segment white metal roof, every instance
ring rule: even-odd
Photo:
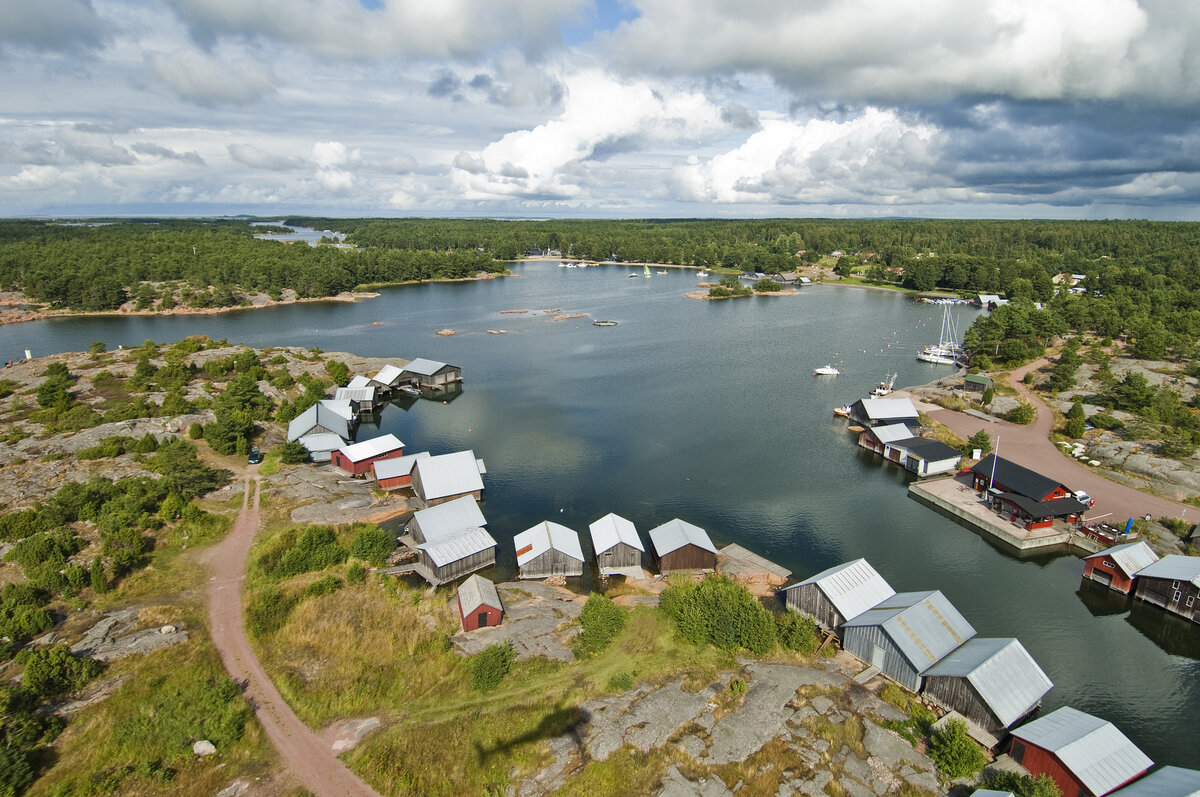
[[[307,409],[291,421],[288,427],[288,440],[293,441],[304,435],[315,426],[322,426],[346,440],[350,439],[349,427],[346,419],[329,409],[317,403]]]
[[[1049,714],[1011,731],[1014,737],[1053,753],[1092,793],[1100,795],[1106,794],[1153,765],[1152,761],[1112,723],[1070,707],[1063,707]]]
[[[468,615],[483,606],[503,610],[503,605],[493,582],[477,574],[472,574],[461,584],[458,590],[458,598],[461,612],[463,616]]]
[[[914,438],[914,436],[909,428],[903,423],[895,423],[871,428],[869,431],[882,443],[891,443],[902,440],[908,440]]]
[[[400,377],[403,372],[402,368],[389,364],[382,367],[375,375],[372,379],[378,383],[391,386]]]
[[[862,403],[864,411],[870,419],[918,418],[919,414],[910,398],[863,398]]]
[[[624,543],[644,552],[644,547],[637,533],[635,525],[630,521],[614,513],[610,513],[588,525],[594,549],[597,555],[604,553],[618,544]]]
[[[472,450],[458,452],[425,458],[416,463],[416,470],[419,475],[423,497],[427,500],[468,493],[484,489],[481,475],[482,469]]]
[[[346,398],[337,398],[333,399],[323,399],[317,403],[349,421],[353,421],[354,415],[350,400]]]
[[[926,676],[965,677],[983,700],[1007,728],[1030,712],[1054,685],[1016,638],[974,638],[969,640],[922,674]]]
[[[1112,547],[1084,558],[1091,559],[1110,557],[1126,576],[1131,578],[1140,571],[1159,560],[1158,556],[1145,541],[1138,541]]]
[[[1200,771],[1173,766],[1165,766],[1131,784],[1111,793],[1108,797],[1200,797]]]
[[[348,383],[347,387],[352,388],[358,388],[370,386],[371,379],[369,377],[362,375],[355,375]]]
[[[865,559],[862,558],[827,569],[787,589],[814,583],[847,621],[856,617],[894,595],[895,591]]]
[[[517,564],[521,566],[552,549],[556,550],[580,561],[584,560],[577,532],[559,524],[549,521],[544,521],[529,529],[514,536],[514,544],[517,554]]]
[[[394,451],[403,448],[403,443],[391,433],[341,448],[342,454],[352,462],[357,462]]]
[[[436,566],[440,567],[497,546],[496,542],[483,528],[469,528],[454,536],[440,540],[417,545],[418,549],[425,551]]]
[[[419,452],[414,454],[407,455],[397,458],[381,460],[373,463],[373,471],[377,480],[392,478],[409,475],[418,459],[425,459],[430,457],[429,452]]]
[[[1139,576],[1173,580],[1186,581],[1200,587],[1200,557],[1187,556],[1170,554],[1147,566],[1138,573]]]
[[[302,436],[298,440],[310,453],[321,452],[329,452],[341,448],[345,442],[341,437],[336,434],[330,433],[317,433]]]
[[[676,518],[649,531],[652,544],[656,552],[660,558],[689,544],[695,545],[716,554],[716,549],[705,530],[697,526]]]
[[[467,529],[485,526],[487,522],[476,501],[469,496],[461,498],[418,511],[413,515],[427,543],[450,538]]]
[[[940,591],[899,593],[883,601],[875,607],[844,623],[843,627],[880,626],[919,673],[925,670],[976,634],[975,630]]]
[[[417,358],[408,363],[403,370],[407,372],[414,373],[427,376],[432,375],[447,365],[446,363],[434,361],[423,358]]]
[[[365,386],[363,387],[340,387],[335,390],[334,400],[343,400],[363,402],[373,402],[375,399],[375,386]]]

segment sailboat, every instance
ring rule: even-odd
[[[644,272],[643,276],[647,279],[650,279],[652,275],[648,265],[644,265]]]
[[[954,365],[964,358],[965,353],[958,341],[953,319],[950,313],[950,306],[945,306],[938,344],[924,347],[921,352],[917,354],[917,359],[924,362]]]

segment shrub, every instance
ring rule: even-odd
[[[741,678],[735,678],[730,682],[729,687],[732,694],[736,696],[744,695],[747,691],[747,685],[745,680]]]
[[[3,515],[0,519],[0,540],[7,541],[17,541],[39,532],[49,531],[54,528],[55,524],[52,518],[42,513],[32,510],[24,510]]]
[[[817,625],[812,617],[788,610],[783,614],[776,616],[776,636],[780,644],[786,649],[805,654],[812,654],[816,650],[818,643]]]
[[[1066,421],[1064,432],[1066,436],[1076,439],[1082,438],[1086,431],[1086,424],[1084,420],[1080,418],[1070,418]]]
[[[968,735],[966,724],[960,720],[949,720],[941,729],[932,732],[929,754],[943,774],[952,779],[962,778],[979,772],[987,762],[985,755],[979,747]]]
[[[343,587],[343,582],[338,578],[331,574],[327,574],[306,587],[302,594],[302,598],[316,597],[333,593]]]
[[[346,550],[339,545],[332,529],[324,526],[311,526],[304,529],[293,546],[284,550],[278,560],[267,574],[275,578],[285,578],[308,572],[321,570],[344,562],[348,556]]]
[[[337,385],[344,387],[350,382],[350,374],[348,366],[344,363],[336,360],[327,360],[324,365],[324,369]]]
[[[981,429],[966,440],[967,444],[968,454],[972,453],[974,449],[979,449],[984,456],[991,451],[992,447],[989,435],[987,434],[986,430]]]
[[[698,584],[673,584],[662,593],[659,607],[675,621],[677,629],[683,639],[697,645],[709,644],[725,650],[746,649],[760,655],[770,652],[776,645],[774,622],[771,616],[746,589],[722,575],[710,575]]]
[[[1099,413],[1092,416],[1089,420],[1094,427],[1106,430],[1115,430],[1123,427],[1124,423],[1119,419],[1109,414],[1103,413]]]
[[[194,422],[189,426],[188,437],[193,440],[197,440],[203,438],[204,434],[203,426],[199,422]]]
[[[66,645],[60,643],[29,652],[25,662],[23,686],[39,697],[50,697],[79,689],[101,672],[104,666],[91,658],[74,656]]]
[[[1015,408],[1005,413],[1001,416],[1004,420],[1021,425],[1027,425],[1035,420],[1037,413],[1036,409],[1031,405],[1027,403],[1021,403]]]
[[[259,637],[272,633],[283,627],[297,602],[295,598],[287,595],[277,588],[268,587],[255,594],[247,609],[247,626],[253,636]]]
[[[384,566],[387,558],[396,548],[396,539],[392,533],[373,524],[354,524],[361,527],[354,536],[350,545],[350,555],[378,567]]]
[[[492,644],[488,646],[471,660],[471,683],[474,690],[481,692],[489,692],[494,690],[508,673],[515,659],[515,652],[511,639],[502,644]]]
[[[44,592],[31,584],[14,585],[10,583],[0,593],[0,635],[15,640],[25,640],[38,636],[53,627],[54,621],[42,605],[49,596]]]
[[[982,788],[1010,792],[1019,797],[1061,797],[1061,792],[1054,781],[1047,774],[1040,774],[1036,778],[1005,770],[995,769],[989,769],[982,779]]]
[[[310,454],[307,448],[301,443],[297,441],[290,441],[282,444],[278,449],[280,456],[280,461],[284,464],[301,464],[309,461]]]
[[[626,612],[614,604],[610,598],[598,593],[592,593],[585,603],[580,616],[582,629],[572,642],[572,649],[577,658],[586,658],[592,656],[606,648],[625,626],[628,618]]]
[[[5,746],[0,746],[0,797],[14,797],[23,792],[32,781],[34,777],[33,769],[29,762],[28,754],[22,749]]]
[[[351,562],[346,571],[346,582],[349,584],[359,584],[365,582],[367,572],[365,566],[358,562]]]
[[[632,674],[627,672],[614,673],[608,680],[608,690],[615,692],[624,692],[632,690],[635,684],[634,678]]]
[[[148,432],[134,444],[133,449],[136,453],[153,453],[157,451],[159,447],[159,443],[156,437],[152,434]]]
[[[782,290],[782,286],[769,278],[765,278],[757,281],[753,286],[753,290],[760,293],[765,292],[776,292]]]

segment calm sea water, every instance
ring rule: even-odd
[[[840,562],[866,556],[897,590],[941,589],[983,636],[1018,636],[1057,686],[1046,698],[1047,709],[1067,704],[1113,720],[1157,762],[1200,768],[1194,730],[1200,723],[1200,629],[1142,605],[1131,612],[1109,593],[1081,588],[1082,562],[1068,555],[1018,559],[978,535],[905,497],[906,473],[860,450],[830,409],[864,394],[888,373],[899,372],[898,385],[925,383],[953,369],[915,362],[915,350],[937,339],[942,311],[890,293],[835,287],[806,287],[799,296],[700,303],[682,296],[697,282],[692,271],[627,279],[628,268],[562,269],[551,263],[517,264],[518,278],[397,288],[359,304],[322,303],[195,317],[106,318],[47,321],[0,328],[0,357],[81,350],[97,339],[112,348],[203,333],[255,346],[301,345],[370,356],[427,357],[463,366],[464,392],[451,401],[388,407],[376,428],[363,426],[358,439],[393,431],[412,449],[442,453],[470,447],[487,463],[485,514],[501,547],[496,576],[513,572],[511,536],[547,518],[586,533],[588,523],[611,511],[629,517],[643,532],[676,516],[706,528],[718,543],[738,542],[805,577]],[[844,372],[837,378],[811,376],[814,366],[839,363]],[[542,309],[590,313],[585,319],[554,321]],[[974,309],[954,308],[962,330],[974,319]],[[616,319],[618,327],[594,328],[591,318]],[[444,326],[458,330],[452,338],[433,334]],[[505,309],[529,309],[525,315],[500,315]]]

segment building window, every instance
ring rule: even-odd
[[[1186,601],[1186,606],[1189,607],[1189,608],[1193,606],[1195,600],[1193,596],[1189,596]]]
[[[1179,601],[1181,596],[1181,592],[1177,590],[1176,592],[1175,590],[1172,600],[1172,602],[1177,602]]]
[[[1176,589],[1177,590],[1180,586],[1180,581],[1176,580],[1172,582],[1172,589]]]

